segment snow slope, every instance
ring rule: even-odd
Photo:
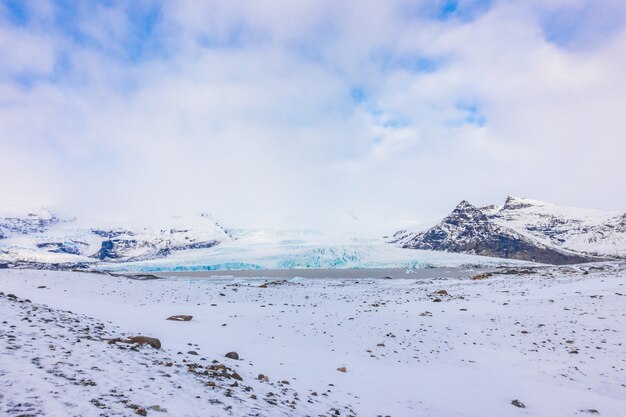
[[[494,275],[479,279],[301,279],[266,282],[258,279],[183,279],[140,281],[104,275],[55,271],[0,270],[0,351],[0,414],[12,417],[24,415],[100,416],[135,415],[135,405],[151,416],[261,416],[294,415],[474,417],[493,416],[564,417],[593,415],[622,417],[626,404],[624,341],[626,337],[625,303],[626,273],[623,262],[554,268],[537,268],[529,275]],[[159,337],[162,350],[107,344],[106,338],[139,335]],[[240,374],[242,381],[202,374],[215,360]],[[171,314],[192,314],[191,322],[165,321]],[[228,351],[238,351],[241,361],[224,358]],[[515,399],[526,406],[522,410],[512,404]],[[269,380],[258,380],[259,373]]]
[[[620,213],[560,206],[535,200],[513,197],[508,197],[504,205],[491,213],[488,217],[498,224],[545,243],[569,250],[593,255],[626,257],[626,213]]]

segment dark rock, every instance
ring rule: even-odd
[[[194,316],[188,315],[175,315],[167,318],[167,320],[176,321],[191,321],[193,317]]]
[[[239,360],[239,356],[238,353],[233,351],[234,352],[229,352],[225,354],[225,357],[235,360]]]
[[[130,339],[132,343],[141,344],[139,345],[147,344],[156,349],[160,349],[161,347],[161,343],[159,339],[150,337],[142,336],[134,336],[136,337],[131,337]]]
[[[120,343],[135,344],[142,345],[146,344],[156,349],[161,349],[161,343],[159,339],[150,337],[142,336],[135,336],[126,339],[124,338],[116,338],[108,340],[108,344]]]
[[[526,407],[522,402],[517,399],[515,399],[511,401],[511,404],[519,408],[526,408]]]
[[[88,244],[84,242],[72,241],[66,242],[48,242],[36,244],[38,248],[45,249],[49,252],[56,253],[63,253],[75,255],[80,255],[82,251],[81,249],[88,247]]]
[[[472,277],[471,276],[471,280],[481,280],[486,279],[494,275],[491,273],[482,273],[484,274],[479,274]]]

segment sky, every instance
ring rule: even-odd
[[[346,219],[377,233],[407,224],[432,224],[464,198],[477,205],[503,202],[508,194],[566,205],[624,211],[626,207],[626,3],[622,0],[430,0],[258,1],[138,0],[132,1],[0,0],[0,206],[25,207],[49,206],[70,214],[142,220],[206,211],[228,226],[332,228]]]

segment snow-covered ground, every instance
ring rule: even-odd
[[[274,281],[234,278],[135,280],[107,275],[53,271],[0,270],[0,371],[0,415],[88,416],[137,414],[183,416],[255,415],[464,416],[623,416],[626,407],[626,265],[621,262],[570,267],[540,268],[530,275],[500,274],[473,281],[468,277],[419,280],[417,274],[408,274],[406,279],[295,279]],[[160,338],[161,350],[121,343],[108,344],[106,339],[140,335]],[[174,314],[194,315],[187,323],[164,320]],[[240,361],[223,357],[229,351],[237,351]],[[511,404],[516,400],[526,408]]]

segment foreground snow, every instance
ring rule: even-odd
[[[0,353],[0,413],[8,415],[130,415],[134,413],[180,416],[226,415],[501,416],[563,416],[582,415],[621,416],[626,408],[625,335],[626,272],[624,264],[590,265],[579,267],[539,269],[532,275],[494,275],[481,280],[461,279],[397,279],[320,280],[295,278],[287,281],[230,278],[139,281],[104,275],[48,271],[0,270]],[[107,338],[138,335],[159,337],[163,349],[106,343]],[[203,373],[214,359],[242,377],[242,381]],[[172,314],[193,314],[192,322],[165,321]],[[223,357],[228,351],[238,351],[241,361]],[[510,404],[515,399],[526,405],[523,409]],[[258,380],[259,373],[268,376],[270,381]],[[449,295],[435,294],[444,289]]]

